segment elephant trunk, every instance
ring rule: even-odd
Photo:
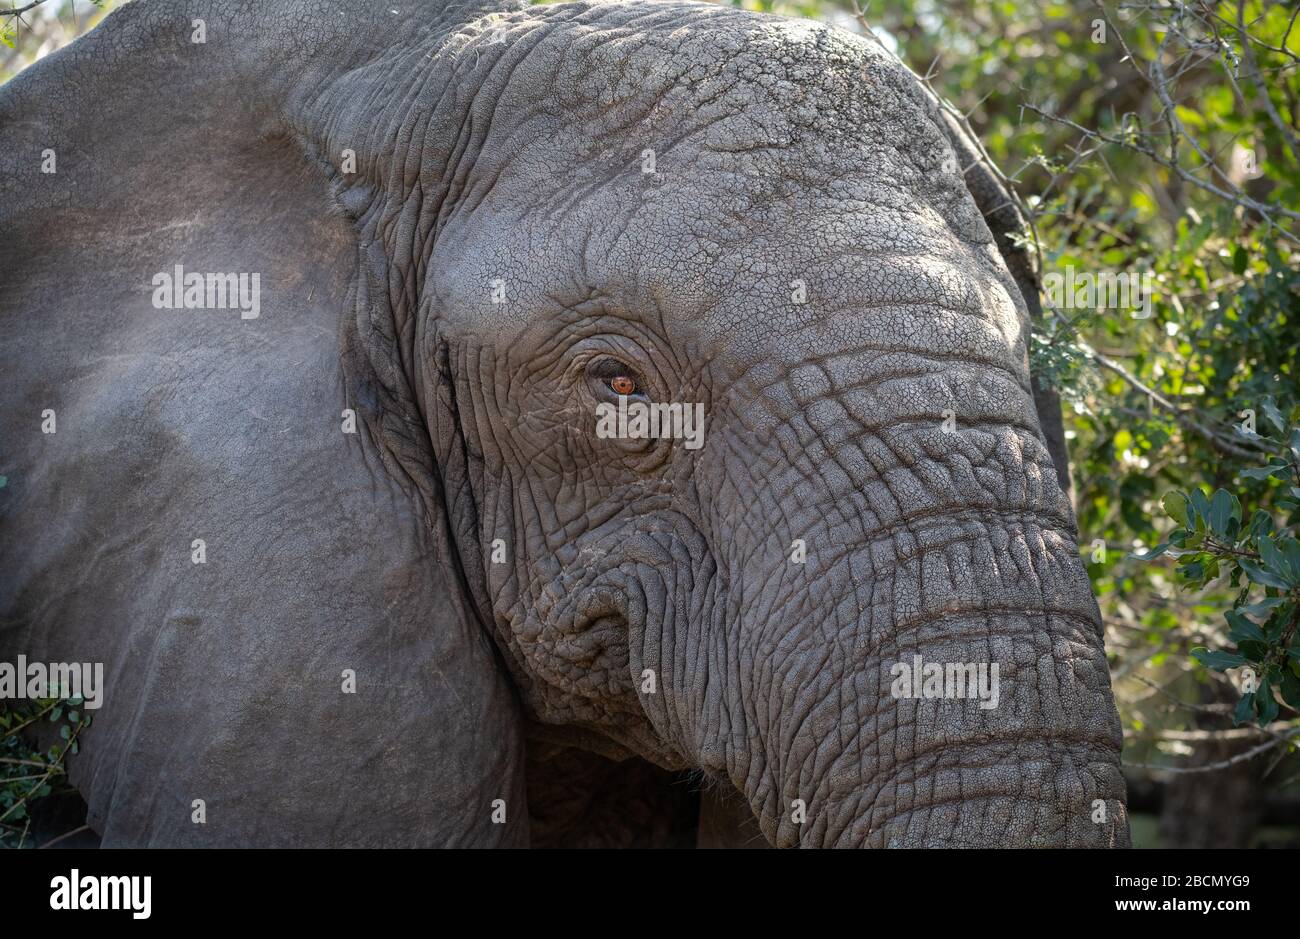
[[[906,490],[859,479],[837,492],[801,481],[783,488],[781,498],[754,500],[734,532],[726,598],[713,633],[712,668],[726,670],[727,714],[710,713],[699,725],[723,728],[721,735],[702,741],[706,767],[710,756],[747,798],[767,838],[778,846],[1110,846],[1127,842],[1123,781],[1119,771],[1120,729],[1109,686],[1098,611],[1078,552],[1072,519],[1040,440],[1016,429],[986,432],[1013,472],[988,489]],[[784,550],[755,575],[755,531]],[[780,505],[776,533],[763,505]]]

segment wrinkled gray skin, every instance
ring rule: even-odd
[[[868,41],[814,24],[698,4],[248,3],[137,2],[0,90],[0,317],[3,527],[0,657],[106,662],[106,698],[72,771],[105,844],[527,845],[525,769],[595,758],[701,771],[713,793],[738,792],[775,846],[1108,846],[1128,843],[1118,728],[1096,610],[1030,388],[1026,305],[976,203],[995,209],[953,165],[949,130],[915,78]],[[613,356],[657,399],[706,404],[706,446],[595,438],[595,402],[605,391],[583,371]],[[260,271],[262,313],[153,309],[151,276],[178,263],[193,271]],[[917,654],[931,662],[999,662],[1001,704],[892,698],[889,665]],[[340,432],[342,409],[357,410],[359,433]],[[57,174],[40,173],[42,149],[57,151]],[[192,18],[206,20],[207,44],[191,44]],[[191,564],[192,539],[206,540],[207,564]],[[356,670],[357,694],[340,693],[342,670]],[[44,409],[57,411],[57,434],[39,432]],[[807,564],[789,562],[794,539],[806,541]],[[205,799],[207,824],[191,822],[193,800]],[[356,151],[356,173],[340,173],[345,148]],[[494,799],[506,800],[507,823],[492,823]]]

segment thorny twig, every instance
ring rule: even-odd
[[[1132,763],[1125,762],[1125,767],[1132,769],[1143,769],[1174,774],[1189,774],[1213,772],[1225,769],[1237,764],[1245,762],[1282,744],[1287,743],[1300,734],[1300,728],[1293,728],[1285,734],[1279,734],[1266,742],[1227,759],[1204,765],[1185,767],[1175,767],[1156,764]]]
[[[1097,351],[1081,340],[1076,340],[1076,346],[1083,355],[1099,366],[1112,372],[1171,415],[1182,427],[1204,437],[1215,449],[1224,454],[1244,459],[1256,459],[1260,452],[1268,452],[1242,437],[1240,444],[1215,428],[1192,417],[1187,410],[1179,407],[1136,377],[1121,364]]]

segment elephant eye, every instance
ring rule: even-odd
[[[606,383],[611,390],[620,395],[629,396],[637,392],[637,386],[635,380],[631,377],[627,375],[618,375],[607,381]]]
[[[638,396],[645,397],[647,385],[634,369],[621,361],[611,358],[601,358],[591,363],[587,370],[591,386],[598,398],[606,398],[610,395],[626,397]]]

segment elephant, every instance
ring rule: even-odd
[[[529,6],[512,0],[136,1],[0,87],[3,522],[0,659],[103,664],[103,697],[68,769],[103,846],[422,846],[1121,847],[1129,844],[1119,730],[1097,605],[1080,555],[1057,398],[1031,373],[1027,349],[1038,299],[1019,212],[967,129],[878,41],[824,24],[685,0],[624,0]]]

